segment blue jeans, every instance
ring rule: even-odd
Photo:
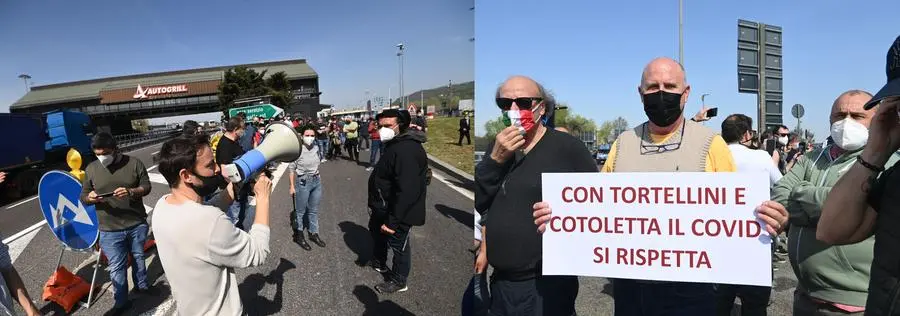
[[[146,242],[148,233],[148,225],[145,223],[125,230],[110,232],[100,231],[99,238],[100,247],[108,260],[108,269],[110,273],[110,277],[115,291],[114,296],[116,307],[120,307],[127,303],[128,299],[128,287],[126,271],[127,269],[127,259],[129,252],[133,258],[133,279],[138,289],[146,289],[149,287],[147,279],[147,273],[144,255],[144,246]]]
[[[370,166],[374,167],[374,166],[378,161],[381,157],[383,144],[380,140],[372,140],[372,142],[370,152]]]
[[[318,149],[318,155],[320,160],[326,159],[325,158],[325,157],[329,143],[327,139],[323,139],[325,140],[316,140],[317,145]]]
[[[322,196],[322,186],[319,176],[306,176],[295,178],[295,192],[294,201],[296,209],[296,223],[297,227],[294,227],[295,232],[302,233],[305,228],[311,234],[318,234],[318,209]]]
[[[234,201],[230,206],[226,214],[234,225],[248,233],[255,219],[255,205],[249,205],[247,200],[242,201]]]

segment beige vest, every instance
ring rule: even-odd
[[[624,131],[618,138],[616,144],[616,156],[612,172],[706,172],[706,160],[711,142],[716,133],[712,130],[690,120],[685,120],[684,133],[680,129],[662,144],[654,144],[651,138],[648,123],[644,122],[631,130]],[[648,151],[655,150],[651,147],[663,146],[667,144],[677,144],[681,137],[681,143],[679,149],[666,151],[661,153]],[[648,149],[642,148],[641,144],[652,146]],[[673,148],[676,145],[668,145]]]

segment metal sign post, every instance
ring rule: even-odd
[[[99,238],[99,221],[97,217],[96,210],[93,205],[84,205],[80,199],[82,184],[75,177],[65,172],[55,170],[45,173],[39,183],[38,198],[41,209],[47,224],[53,234],[63,245],[54,271],[59,268],[65,250],[74,251],[90,251]],[[95,282],[102,250],[95,253],[96,257],[86,308],[90,308],[92,302]]]

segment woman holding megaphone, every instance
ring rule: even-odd
[[[327,246],[321,239],[318,233],[318,209],[322,196],[323,191],[318,169],[321,162],[318,155],[318,146],[315,141],[316,137],[315,126],[307,125],[302,128],[302,144],[299,158],[290,164],[290,192],[294,201],[295,209],[293,241],[307,251],[313,249],[305,239],[303,232],[307,229],[310,241],[321,247]]]

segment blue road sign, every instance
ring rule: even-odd
[[[41,179],[39,185],[38,196],[42,212],[50,229],[63,244],[72,249],[83,250],[91,248],[96,242],[99,236],[99,224],[95,207],[91,205],[84,205],[79,198],[82,188],[80,181],[68,173],[54,170],[46,173]]]

